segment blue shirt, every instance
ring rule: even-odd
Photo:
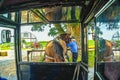
[[[74,41],[73,41],[69,43],[68,42],[67,47],[70,47],[71,52],[76,52],[74,53],[78,52],[78,46],[76,42]]]

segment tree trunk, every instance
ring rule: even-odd
[[[60,20],[61,20],[62,16],[62,7],[60,6],[56,6],[58,7],[45,8],[45,11],[46,17],[49,21]]]
[[[73,27],[72,26],[73,34],[76,38],[77,42],[80,48],[81,39],[80,41],[81,37],[81,30],[80,32],[81,28],[80,30],[81,26],[80,23],[78,26]]]
[[[80,48],[81,38],[80,40],[81,36],[81,30],[80,32],[81,28],[81,25],[77,23],[78,24],[74,23],[76,24],[73,23],[72,24],[68,24],[67,29],[69,33],[70,31],[71,35],[71,36],[75,36],[76,38],[76,40]]]

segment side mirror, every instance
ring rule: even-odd
[[[11,42],[11,31],[9,30],[2,30],[1,33],[1,39],[2,43],[7,43]]]

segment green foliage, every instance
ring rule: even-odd
[[[44,57],[45,57],[43,53],[40,57],[40,58],[39,62],[43,62],[44,61]]]
[[[89,67],[93,67],[94,65],[94,50],[89,50],[88,55],[88,63]],[[13,47],[14,45],[14,43],[3,43],[5,44],[0,44],[0,49],[3,50],[10,50],[12,45]],[[46,41],[41,41],[38,43],[42,44],[43,47],[45,47],[48,42]],[[88,46],[94,46],[94,41],[93,40],[89,40],[88,44],[89,42]],[[31,42],[27,42],[25,43],[28,49],[31,49],[29,48],[32,43]],[[39,61],[42,62],[43,62],[44,56],[45,55],[42,55]],[[77,61],[81,61],[81,57],[79,57]],[[72,62],[72,58],[70,56],[69,60],[70,58],[70,62]],[[118,41],[119,42],[120,44],[120,41]],[[93,49],[94,49],[94,48],[93,47]]]
[[[89,40],[88,43],[88,48],[91,49],[91,48],[94,49],[95,47],[95,45],[94,40]]]
[[[97,35],[102,35],[103,33],[98,26],[97,28],[96,26],[96,30],[97,34],[96,32]]]
[[[93,67],[94,65],[94,54],[95,44],[94,40],[89,40],[88,43],[88,47],[89,49],[93,49],[94,50],[89,50],[88,53],[88,65],[89,67]]]
[[[63,10],[64,14],[62,14],[61,15],[65,15],[67,18],[67,20],[71,20],[71,19],[75,20],[79,20],[80,18],[80,8],[78,5],[77,7],[75,6],[72,7],[67,7],[66,9],[66,7],[60,9],[60,11],[58,10],[56,10],[53,12],[58,11],[55,13],[59,13],[58,14],[56,17],[56,18],[59,17],[60,17],[60,13],[61,13],[61,9],[65,10],[64,11]],[[35,31],[44,31],[44,26],[45,26],[47,22],[46,23],[46,18],[42,16],[45,16],[45,11],[42,9],[35,9],[30,11],[41,20],[42,20],[43,23],[33,25],[32,29],[30,30]],[[61,24],[54,24],[54,28],[51,28],[49,31],[48,35],[51,36],[55,36],[55,35],[64,33],[66,31],[67,25],[66,27],[65,23],[63,27]],[[75,23],[75,24],[70,25],[72,26],[73,25],[74,27],[79,25],[77,24],[79,23]]]
[[[34,24],[32,28],[31,27],[31,31],[39,31],[37,32],[41,31],[40,32],[44,31],[44,26],[46,26],[46,24],[42,23],[38,24]]]
[[[67,14],[67,20],[70,20],[71,18],[71,7],[68,7]]]
[[[31,46],[32,42],[27,42],[25,43],[26,47],[27,48],[31,48]]]
[[[92,50],[88,52],[88,66],[90,67],[94,67],[94,60],[95,62],[94,55],[94,50]]]
[[[48,41],[40,41],[39,43],[41,44],[43,48],[46,46],[47,42]]]
[[[11,50],[12,47],[14,47],[14,43],[2,43],[4,44],[0,44],[0,50]],[[32,42],[26,42],[25,45],[26,45],[26,49],[30,49],[31,47]],[[47,41],[42,41],[38,42],[43,46],[41,47],[45,47],[47,43]]]
[[[54,25],[59,34],[61,34],[65,32],[65,31],[62,26],[62,24],[57,24],[59,23],[55,24]]]
[[[54,27],[52,28],[50,28],[48,35],[50,36],[54,36],[53,37],[58,34],[58,32],[56,28]]]
[[[118,49],[119,47],[120,49],[120,41],[116,41]]]
[[[79,20],[80,18],[80,7],[78,7],[80,6],[76,7],[75,14],[76,19]]]
[[[44,13],[43,9],[33,9],[31,10],[30,10],[34,15],[40,19],[43,23],[47,23],[46,20],[47,19],[43,16],[45,16],[45,11]]]
[[[25,39],[21,39],[21,41],[22,43],[26,43]]]
[[[72,27],[78,27],[78,24],[80,23],[74,23],[70,24]]]
[[[0,44],[0,50],[10,50],[11,48],[14,44],[12,43],[2,43],[4,44]]]

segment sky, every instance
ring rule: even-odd
[[[24,32],[29,32],[33,34],[33,36],[34,34],[37,39],[37,41],[48,41],[53,40],[53,37],[48,36],[48,33],[50,28],[47,26],[45,26],[45,28],[43,32],[33,31],[31,31],[31,29],[32,25],[28,25],[24,26],[21,26],[21,30],[22,34]],[[112,40],[112,38],[113,34],[114,34],[118,31],[120,34],[120,29],[114,30],[110,31],[112,30],[106,30],[105,26],[103,25],[102,24],[101,29],[103,33],[104,34],[99,37],[101,37],[108,40]],[[4,29],[11,30],[11,35],[13,36],[14,35],[13,32],[14,32],[13,29],[6,28],[0,27],[0,44],[1,42],[1,31]],[[91,40],[92,38],[92,36],[90,35],[88,35],[88,39]],[[12,37],[11,36],[11,41],[14,42],[14,38]]]
[[[100,27],[100,25],[96,25],[99,26],[100,30],[104,33],[103,34],[98,36],[101,38],[105,38],[103,39],[110,40],[111,42],[113,35],[117,32],[119,32],[120,35],[120,28],[118,29],[108,30],[106,29],[106,25],[102,24]],[[90,34],[89,36],[88,34],[88,39],[91,40],[92,40],[92,34]],[[120,27],[120,24],[119,25]]]
[[[24,32],[29,32],[36,36],[38,42],[39,41],[48,41],[53,39],[53,37],[48,36],[48,33],[50,28],[47,26],[45,26],[45,28],[43,32],[38,31],[40,32],[36,31],[31,31],[32,25],[28,25],[26,26],[21,26],[21,30],[22,34]]]
[[[99,26],[101,31],[104,32],[102,33],[104,34],[99,36],[101,37],[108,40],[112,40],[113,35],[117,33],[115,32],[119,32],[120,33],[120,27],[119,28],[119,29],[107,30],[106,28],[106,24],[101,24],[103,25]],[[120,26],[120,25],[118,23],[118,26]]]
[[[37,39],[37,41],[49,41],[53,39],[53,37],[48,36],[48,33],[50,28],[47,26],[45,26],[45,28],[43,32],[33,31],[31,31],[31,29],[32,25],[29,25],[25,26],[21,26],[21,33],[25,32],[29,32],[33,34],[33,36],[34,34]],[[11,32],[11,36],[15,36],[14,35],[14,30],[13,29],[0,27],[0,44],[1,42],[1,32],[3,29],[8,30],[12,31]],[[12,37],[11,38],[11,42],[14,42],[14,38]]]

